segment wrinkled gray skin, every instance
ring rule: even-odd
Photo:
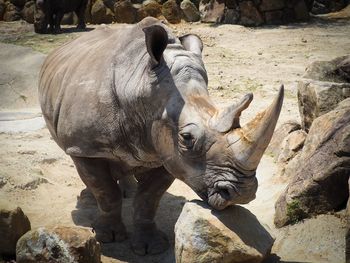
[[[218,109],[209,98],[207,88],[207,76],[201,56],[202,43],[198,36],[192,35],[176,38],[168,28],[155,19],[147,18],[138,24],[120,29],[101,28],[86,34],[50,54],[44,64],[41,71],[39,92],[42,109],[47,125],[54,139],[63,150],[72,157],[81,178],[96,198],[101,212],[99,217],[93,224],[98,239],[103,242],[120,241],[126,239],[126,231],[121,216],[122,194],[116,181],[134,174],[138,181],[137,191],[134,201],[134,220],[135,230],[131,241],[134,252],[140,255],[160,253],[168,247],[167,237],[155,226],[154,218],[160,198],[176,177],[182,180],[214,208],[220,210],[230,205],[247,203],[254,199],[257,188],[255,172],[261,157],[271,138],[282,103],[283,87],[272,105],[244,127],[240,128],[239,119],[241,111],[247,108],[253,96],[249,94],[226,109]]]

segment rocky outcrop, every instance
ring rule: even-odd
[[[296,156],[299,151],[303,148],[304,143],[307,136],[306,132],[302,130],[298,130],[291,132],[288,136],[283,139],[281,146],[281,150],[277,158],[277,162],[280,163],[286,163],[288,162]]]
[[[225,5],[224,1],[220,0],[201,0],[199,5],[199,9],[201,17],[201,21],[203,22],[210,23],[219,23],[223,21],[224,19]]]
[[[29,23],[34,23],[34,12],[35,2],[33,1],[30,1],[26,2],[21,12],[21,15],[24,20]]]
[[[137,11],[138,12],[138,16],[137,20],[140,21],[144,18],[148,16],[154,17],[156,18],[161,16],[161,12],[162,6],[157,1],[153,0],[146,0]]]
[[[3,16],[3,20],[7,22],[19,20],[21,19],[20,7],[14,5],[13,3],[9,2],[5,2],[5,11]]]
[[[56,226],[49,228],[43,227],[30,231],[19,239],[16,248],[16,263],[23,263],[49,262],[53,263],[69,262],[86,263],[100,263],[100,244],[96,241],[95,236],[90,229],[79,227]]]
[[[133,5],[130,0],[117,1],[114,7],[114,11],[116,22],[121,23],[129,23],[129,24],[138,22],[137,21],[137,10]]]
[[[266,229],[259,222],[256,217],[245,208],[238,206],[234,206],[221,211],[213,211],[202,202],[198,201],[193,201],[186,203],[178,220],[175,226],[175,250],[176,262],[196,263],[200,262],[261,262],[270,252],[274,240]]]
[[[335,12],[340,10],[347,6],[349,3],[347,0],[314,0],[313,3],[311,11],[311,13],[316,14],[327,14],[325,13]]]
[[[339,102],[350,96],[350,56],[337,58],[331,61],[318,61],[313,63],[307,68],[303,80],[299,81],[298,86],[298,102],[299,110],[302,122],[302,128],[307,131],[308,131],[314,119],[334,109]]]
[[[114,20],[113,15],[113,14],[110,9],[107,8],[102,0],[98,0],[92,5],[91,10],[91,22],[97,24],[106,23],[110,23]]]
[[[312,124],[301,153],[288,164],[285,169],[285,174],[293,176],[286,190],[279,198],[275,205],[276,212],[274,220],[276,227],[281,227],[288,224],[293,223],[310,216],[340,209],[344,206],[349,196],[349,191],[347,183],[350,175],[350,98],[344,100],[333,110],[315,119]]]
[[[182,14],[180,8],[177,3],[176,0],[167,0],[162,6],[162,13],[169,23],[179,23],[181,20]]]
[[[25,215],[20,207],[13,208],[6,204],[0,204],[0,259],[2,255],[9,255],[7,256],[15,255],[16,244],[19,238],[31,229],[30,221],[26,215]]]
[[[191,22],[195,22],[200,20],[200,15],[199,11],[195,5],[194,3],[193,3],[189,0],[183,0],[181,3],[180,7],[183,12],[185,16],[186,21]]]
[[[232,24],[239,24],[247,26],[258,26],[264,24],[282,24],[300,21],[305,21],[309,19],[308,7],[306,2],[303,0],[285,1],[287,0],[263,0],[259,1],[249,0],[228,0],[224,1],[218,0],[201,0],[200,5],[200,11],[202,19],[202,22],[220,22]]]
[[[291,120],[279,126],[275,131],[268,147],[265,153],[273,156],[276,161],[282,149],[282,144],[284,140],[289,134],[293,132],[301,129],[301,128],[300,124],[295,121]]]

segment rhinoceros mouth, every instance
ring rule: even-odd
[[[208,204],[212,207],[217,210],[221,210],[232,204],[234,204],[234,200],[238,198],[240,194],[235,184],[229,181],[216,181],[213,186],[208,192]]]

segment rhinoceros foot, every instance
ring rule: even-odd
[[[169,248],[169,242],[167,236],[161,231],[157,229],[156,225],[154,223],[150,224],[137,225],[135,228],[135,231],[132,238],[131,245],[133,250],[135,254],[139,255],[154,254],[158,254],[163,252]]]
[[[114,216],[112,215],[102,215],[98,218],[92,224],[93,230],[95,231],[96,235],[96,239],[100,242],[104,243],[119,242],[123,241],[127,238],[127,234],[126,229],[123,223]],[[120,222],[118,223],[115,222]]]

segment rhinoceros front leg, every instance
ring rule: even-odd
[[[168,240],[165,234],[158,229],[154,221],[155,214],[162,196],[175,179],[162,167],[159,168],[153,169],[137,177],[138,181],[138,187],[134,202],[134,224],[135,230],[132,239],[132,248],[135,253],[139,255],[152,254],[157,254],[166,250],[169,246]]]
[[[127,237],[126,230],[121,218],[122,198],[121,192],[117,183],[112,177],[110,164],[107,160],[95,158],[84,158],[72,157],[78,172],[82,180],[95,197],[97,201],[100,212],[99,216],[92,225],[96,233],[96,237],[98,241],[106,243],[116,241],[124,241]]]

